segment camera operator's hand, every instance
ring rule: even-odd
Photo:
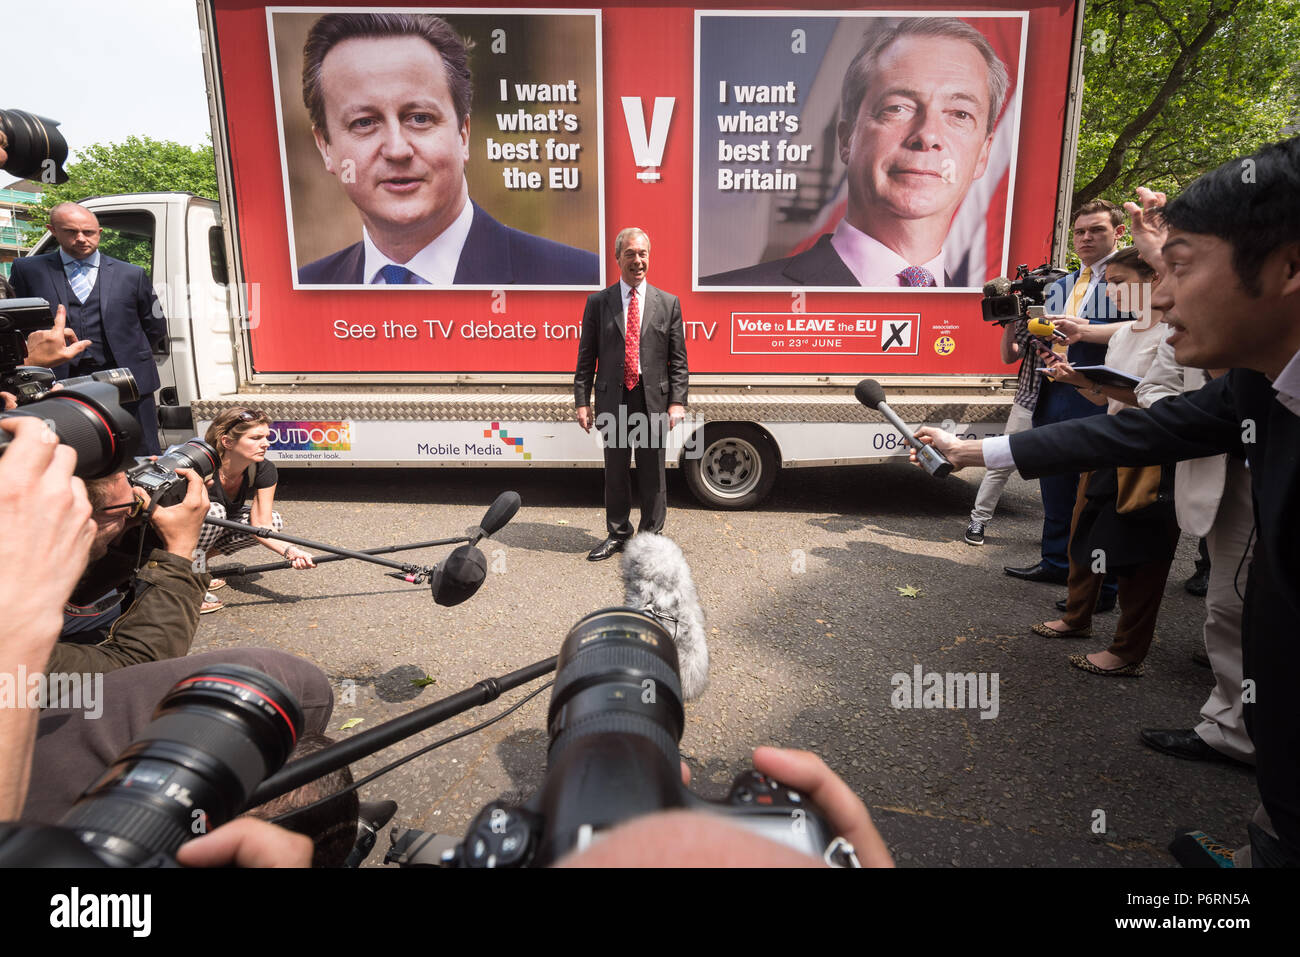
[[[86,565],[96,528],[83,481],[75,477],[76,451],[62,444],[42,419],[18,415],[0,422],[0,427],[14,436],[0,460],[0,602],[4,621],[17,629],[13,638],[31,646],[47,633],[50,646],[62,627],[63,606]],[[5,653],[18,650],[6,641],[2,647]]]
[[[12,676],[24,669],[30,674],[45,670],[63,623],[63,607],[86,564],[96,527],[83,481],[73,476],[77,453],[70,447],[59,443],[56,435],[39,418],[18,416],[0,421],[0,426],[13,436],[0,461],[0,642],[0,673]],[[23,806],[28,785],[39,707],[28,707],[25,691],[0,712],[0,820],[16,820]]]
[[[57,310],[52,328],[47,330],[37,330],[29,335],[26,341],[27,364],[48,367],[65,364],[79,355],[92,344],[90,339],[78,340],[75,332],[66,327],[66,311],[64,306],[60,305]]]
[[[17,398],[12,393],[0,391],[0,399],[3,403],[3,411],[11,411],[18,407]]]
[[[942,429],[930,427],[921,427],[915,433],[916,439],[924,444],[932,445],[942,453],[953,466],[954,471],[967,466],[985,466],[982,441],[978,439],[969,440],[959,439],[954,435]],[[909,447],[909,458],[912,464],[923,468],[917,457],[916,450]]]
[[[307,837],[255,818],[241,817],[213,830],[208,834],[183,844],[177,851],[176,859],[179,864],[188,867],[208,867],[277,868],[310,867],[313,855],[313,842]]]
[[[1163,274],[1166,270],[1161,251],[1167,237],[1167,228],[1158,212],[1166,203],[1166,194],[1138,186],[1137,192],[1139,203],[1125,202],[1123,207],[1130,217],[1130,235],[1143,260],[1159,273]]]
[[[833,832],[851,842],[862,867],[893,867],[894,863],[886,845],[871,820],[867,808],[847,784],[816,755],[807,751],[760,746],[753,751],[754,769],[806,794],[826,816]]]
[[[204,481],[191,469],[177,469],[177,474],[186,477],[188,484],[186,496],[180,503],[169,507],[155,509],[151,522],[163,539],[166,550],[187,560],[194,559],[204,518],[208,513],[210,502]]]

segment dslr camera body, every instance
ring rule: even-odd
[[[679,743],[684,729],[684,714],[676,648],[670,635],[653,616],[629,608],[609,608],[587,615],[570,630],[560,650],[548,713],[549,742],[546,779],[541,789],[522,807],[491,802],[475,817],[463,842],[442,854],[437,864],[453,867],[489,868],[550,865],[571,851],[582,849],[602,831],[639,816],[672,808],[716,813],[755,833],[834,864],[855,863],[852,847],[836,836],[806,796],[752,770],[741,773],[723,801],[708,801],[696,795],[681,782]],[[424,835],[409,831],[395,838],[389,860],[402,860],[402,847],[415,846]],[[406,864],[436,863],[406,859]]]

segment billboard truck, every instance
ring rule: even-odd
[[[906,451],[896,430],[853,397],[859,379],[877,378],[901,418],[981,437],[1000,433],[1011,405],[1013,369],[999,361],[1000,329],[981,320],[982,285],[1062,252],[1077,125],[1082,5],[1034,0],[946,4],[943,10],[828,11],[802,1],[774,11],[737,4],[415,8],[363,3],[340,7],[199,0],[199,13],[220,197],[160,193],[88,198],[106,237],[151,272],[171,328],[158,406],[165,440],[184,440],[234,404],[263,409],[274,419],[271,456],[282,467],[601,467],[601,433],[577,425],[573,379],[586,297],[620,280],[613,245],[620,228],[641,227],[651,240],[650,282],[680,297],[690,372],[688,417],[671,432],[667,456],[702,502],[717,508],[749,508],[766,497],[782,468],[897,461]]]

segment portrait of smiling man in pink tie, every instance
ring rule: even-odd
[[[953,272],[944,245],[955,215],[974,182],[984,175],[993,143],[995,125],[1010,87],[1007,69],[981,31],[958,19],[921,17],[874,21],[844,76],[836,135],[839,157],[847,169],[847,210],[838,225],[804,253],[702,278],[703,286],[856,286],[873,288],[966,286],[970,279]]]

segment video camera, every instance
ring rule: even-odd
[[[1044,264],[1031,271],[1024,263],[1017,267],[1016,279],[1012,280],[1002,277],[995,278],[983,286],[982,315],[984,321],[1005,325],[1016,320],[1028,318],[1028,307],[1035,305],[1041,306],[1045,304],[1047,288],[1066,275],[1067,271]]]
[[[805,796],[751,770],[738,776],[727,799],[716,803],[699,798],[681,783],[678,745],[685,725],[676,646],[670,633],[649,614],[629,608],[608,608],[583,617],[568,633],[558,656],[476,686],[296,761],[265,781],[285,761],[302,729],[302,712],[290,693],[271,678],[239,665],[215,665],[179,682],[162,700],[152,722],[68,812],[59,828],[0,826],[0,866],[157,866],[169,864],[182,843],[298,786],[556,670],[548,716],[548,768],[542,789],[522,807],[491,802],[476,816],[463,842],[431,862],[401,851],[421,842],[422,832],[406,831],[385,859],[409,866],[545,866],[584,844],[601,831],[638,816],[680,807],[719,814],[761,835],[838,864],[857,864],[851,845],[836,836]]]

